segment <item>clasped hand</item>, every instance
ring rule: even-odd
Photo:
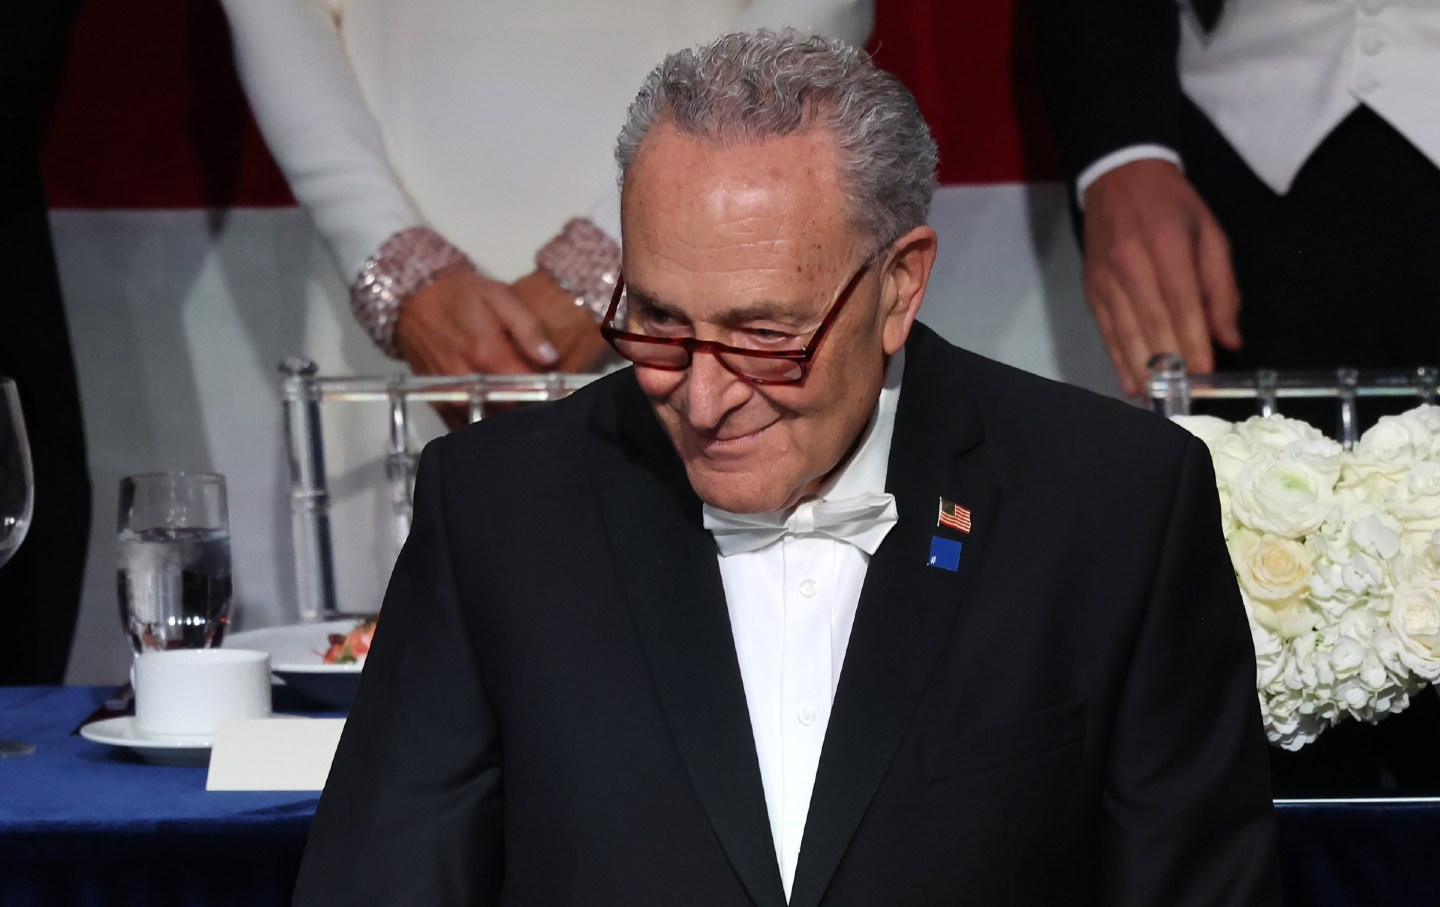
[[[589,312],[575,305],[572,298],[543,272],[535,271],[512,285],[469,271],[448,274],[419,290],[406,302],[396,326],[396,343],[402,357],[417,375],[522,374],[549,371],[583,371],[592,366],[607,348]],[[448,404],[435,407],[451,429],[469,420],[465,406]]]

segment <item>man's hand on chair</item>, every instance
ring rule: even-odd
[[[1126,397],[1142,394],[1148,374],[1146,363],[1155,353],[1174,352],[1182,356],[1191,372],[1211,372],[1214,362],[1211,340],[1232,351],[1242,345],[1236,321],[1241,302],[1231,264],[1228,243],[1217,221],[1178,168],[1166,161],[1146,159],[1125,164],[1099,177],[1084,195],[1085,289],[1088,303]]]

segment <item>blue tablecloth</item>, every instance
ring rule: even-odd
[[[0,738],[22,739],[39,747],[33,756],[0,760],[0,907],[226,905],[288,904],[317,794],[204,791],[206,768],[147,765],[125,752],[69,735],[75,724],[99,705],[109,691],[101,688],[0,688]],[[1365,907],[1386,904],[1426,905],[1440,903],[1430,861],[1440,840],[1440,801],[1280,804],[1280,851],[1288,904],[1294,907]]]
[[[170,767],[145,764],[127,752],[69,735],[75,724],[95,709],[111,691],[107,688],[0,688],[0,738],[19,739],[37,746],[35,755],[0,760],[0,906],[15,907],[66,905],[287,905],[318,795],[313,793],[206,792],[206,767]]]

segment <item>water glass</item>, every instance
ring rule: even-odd
[[[120,484],[117,580],[121,620],[136,653],[181,648],[205,648],[220,645],[230,613],[232,582],[227,498],[224,476],[211,474],[159,473],[124,477]]]

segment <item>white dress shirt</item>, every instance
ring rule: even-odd
[[[1213,32],[1206,33],[1187,5],[1181,15],[1179,71],[1182,88],[1264,183],[1280,195],[1287,192],[1306,160],[1330,132],[1361,104],[1368,106],[1440,167],[1440,116],[1435,116],[1435,98],[1440,95],[1440,3],[1435,0],[1228,0]],[[1106,156],[1085,169],[1076,185],[1079,194],[1107,171],[1143,156],[1178,161],[1172,150],[1165,154],[1136,153],[1136,149],[1159,146],[1134,146]]]
[[[852,544],[816,534],[788,535],[762,548],[718,558],[747,703],[774,844],[787,899],[791,891],[820,754],[870,555]],[[883,493],[904,361],[903,349],[889,361],[876,410],[855,453],[816,499],[833,501],[868,493]],[[813,506],[813,500],[797,504],[796,511]]]

